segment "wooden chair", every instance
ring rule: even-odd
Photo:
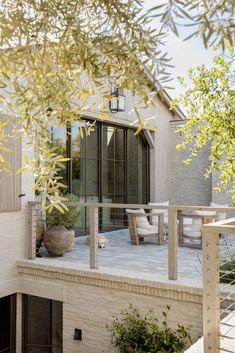
[[[163,244],[164,242],[163,236],[164,236],[164,212],[155,213],[154,216],[158,215],[158,226],[154,226],[149,223],[147,217],[151,217],[154,215],[151,213],[145,213],[144,209],[140,209],[136,210],[126,209],[126,213],[128,218],[128,225],[130,234],[131,244],[134,245],[139,245],[140,242],[143,242],[145,237],[155,236],[158,237],[158,244]]]
[[[196,247],[193,243],[194,240],[200,240],[199,248],[202,244],[202,225],[207,223],[211,223],[215,221],[216,216],[216,212],[211,211],[211,212],[196,211],[194,212],[198,214],[179,214],[178,217],[179,225],[178,229],[179,241],[179,245],[185,245],[184,240],[189,240],[190,242],[186,245]],[[192,220],[192,224],[184,224],[184,219],[186,218],[187,219],[191,218]]]
[[[151,211],[153,215],[151,219],[151,224],[155,226],[159,225],[158,224],[158,214],[162,212],[163,212],[164,216],[164,231],[165,235],[168,235],[168,211],[167,209],[163,209],[153,208]],[[160,202],[149,202],[148,205],[153,206],[169,206],[169,201]]]

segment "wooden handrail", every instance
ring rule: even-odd
[[[207,233],[226,234],[235,234],[235,218],[230,218],[232,219],[221,220],[223,221],[218,221],[213,223],[209,223],[203,226],[203,229],[206,234],[207,231]]]
[[[198,210],[201,211],[211,211],[222,212],[235,213],[235,207],[222,207],[202,206],[198,206],[176,205],[171,205],[167,206],[142,204],[132,204],[110,203],[91,203],[79,202],[75,201],[77,202],[64,202],[64,204],[68,206],[89,207],[110,208],[127,208],[138,209],[143,208],[147,210],[155,209],[170,210],[192,211]],[[29,201],[29,204],[40,204],[40,201]]]
[[[90,224],[92,232],[92,239],[91,244],[93,244],[91,248],[91,253],[90,262],[91,268],[97,268],[96,252],[94,246],[95,239],[98,231],[97,210],[94,216],[92,210],[102,208],[136,209],[142,208],[151,212],[143,214],[138,214],[138,216],[153,216],[158,215],[150,211],[155,209],[159,210],[158,214],[162,214],[164,210],[168,210],[168,222],[169,226],[168,231],[168,278],[172,280],[177,280],[177,248],[178,244],[177,227],[177,211],[180,210],[183,212],[186,211],[193,211],[197,210],[206,211],[211,211],[231,213],[235,213],[235,207],[225,207],[195,206],[171,205],[167,206],[155,205],[135,204],[104,203],[89,203],[81,202],[75,201],[77,202],[64,202],[68,206],[86,207],[90,210],[92,215],[91,220],[97,220],[97,225]],[[29,248],[30,258],[34,258],[35,256],[32,252],[34,245],[35,240],[31,241],[29,238]],[[29,209],[33,209],[36,205],[40,205],[41,201],[29,201]],[[31,231],[32,226],[29,222],[29,233],[33,234],[32,229]],[[225,224],[223,224],[223,232],[227,234],[227,230],[225,230]]]

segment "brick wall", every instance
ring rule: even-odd
[[[109,348],[110,335],[106,328],[106,324],[110,324],[113,316],[117,316],[123,309],[128,308],[130,303],[145,313],[149,308],[153,308],[154,313],[158,318],[162,318],[162,310],[166,309],[166,305],[170,305],[171,308],[168,319],[171,327],[177,327],[177,324],[191,325],[191,333],[194,341],[202,334],[202,290],[200,289],[177,285],[171,282],[163,283],[133,279],[71,269],[64,269],[57,267],[26,262],[28,263],[20,263],[18,267],[20,282],[20,292],[49,298],[62,301],[63,303],[63,322],[64,330],[63,334],[64,342],[64,353],[110,353],[114,351]],[[82,329],[83,338],[81,342],[73,340],[75,328]]]
[[[170,157],[170,204],[193,205],[209,205],[212,200],[212,185],[211,178],[205,179],[204,174],[209,164],[208,160],[209,150],[208,146],[204,147],[195,158],[190,165],[187,166],[181,162],[189,156],[188,149],[177,151],[175,147],[182,139],[176,131],[179,124],[183,125],[183,122],[170,122],[170,150],[171,148]]]

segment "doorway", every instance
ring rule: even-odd
[[[16,351],[16,345],[15,347],[16,339],[15,340],[16,332],[16,295],[12,295],[2,298],[0,298],[0,353],[15,353]]]

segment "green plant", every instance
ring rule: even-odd
[[[235,58],[235,53],[233,47],[228,46],[226,55],[217,55],[213,60],[213,66],[208,68],[204,65],[189,69],[188,74],[188,79],[178,78],[184,89],[184,93],[170,105],[174,108],[176,103],[176,105],[185,107],[187,119],[177,130],[182,137],[182,141],[175,147],[180,150],[187,149],[188,155],[183,162],[187,165],[191,163],[193,159],[197,157],[199,153],[204,146],[209,146],[209,154],[208,159],[210,164],[205,171],[205,177],[209,177],[213,173],[218,173],[219,178],[216,187],[214,188],[217,192],[223,190],[231,194],[232,203],[235,204],[235,151],[234,147],[235,143],[235,121],[234,117],[235,111],[235,92],[234,88],[235,82],[234,69],[233,65]]]
[[[220,282],[223,283],[228,283],[235,284],[235,259],[231,259],[231,260],[225,263],[220,266]]]
[[[51,227],[52,226],[63,226],[68,229],[70,229],[74,227],[78,222],[80,213],[79,207],[75,206],[68,206],[68,210],[64,210],[63,214],[60,209],[54,207],[51,212],[47,212],[46,221],[47,226]],[[79,197],[73,194],[66,195],[67,202],[72,202],[79,201]]]
[[[92,0],[88,1],[74,0],[23,1],[8,0],[1,1],[0,22],[0,96],[1,111],[0,128],[0,170],[10,171],[10,163],[4,154],[9,151],[5,147],[9,134],[17,138],[26,137],[28,146],[35,151],[35,155],[25,153],[25,162],[20,171],[29,170],[36,178],[34,189],[42,193],[43,207],[47,210],[64,200],[59,198],[63,180],[58,183],[57,174],[66,164],[66,159],[48,146],[52,141],[50,127],[72,126],[75,121],[80,122],[79,132],[81,136],[89,135],[94,128],[82,125],[84,115],[96,116],[97,120],[110,120],[109,100],[114,97],[110,94],[111,85],[118,84],[122,90],[129,90],[133,96],[137,96],[134,113],[142,128],[147,124],[142,115],[142,108],[154,104],[153,91],[159,89],[155,84],[155,75],[163,84],[169,77],[167,56],[162,48],[165,35],[159,28],[153,29],[149,24],[152,18],[144,8],[140,0]]]
[[[117,348],[119,353],[142,353],[146,352],[151,353],[181,353],[191,339],[187,329],[179,324],[177,329],[175,330],[170,329],[167,324],[167,313],[170,309],[167,305],[167,312],[162,312],[164,319],[160,326],[158,319],[154,317],[151,310],[145,315],[142,317],[139,311],[130,305],[129,309],[122,312],[120,317],[114,319],[111,326],[107,326],[107,328],[111,333],[111,345]]]

